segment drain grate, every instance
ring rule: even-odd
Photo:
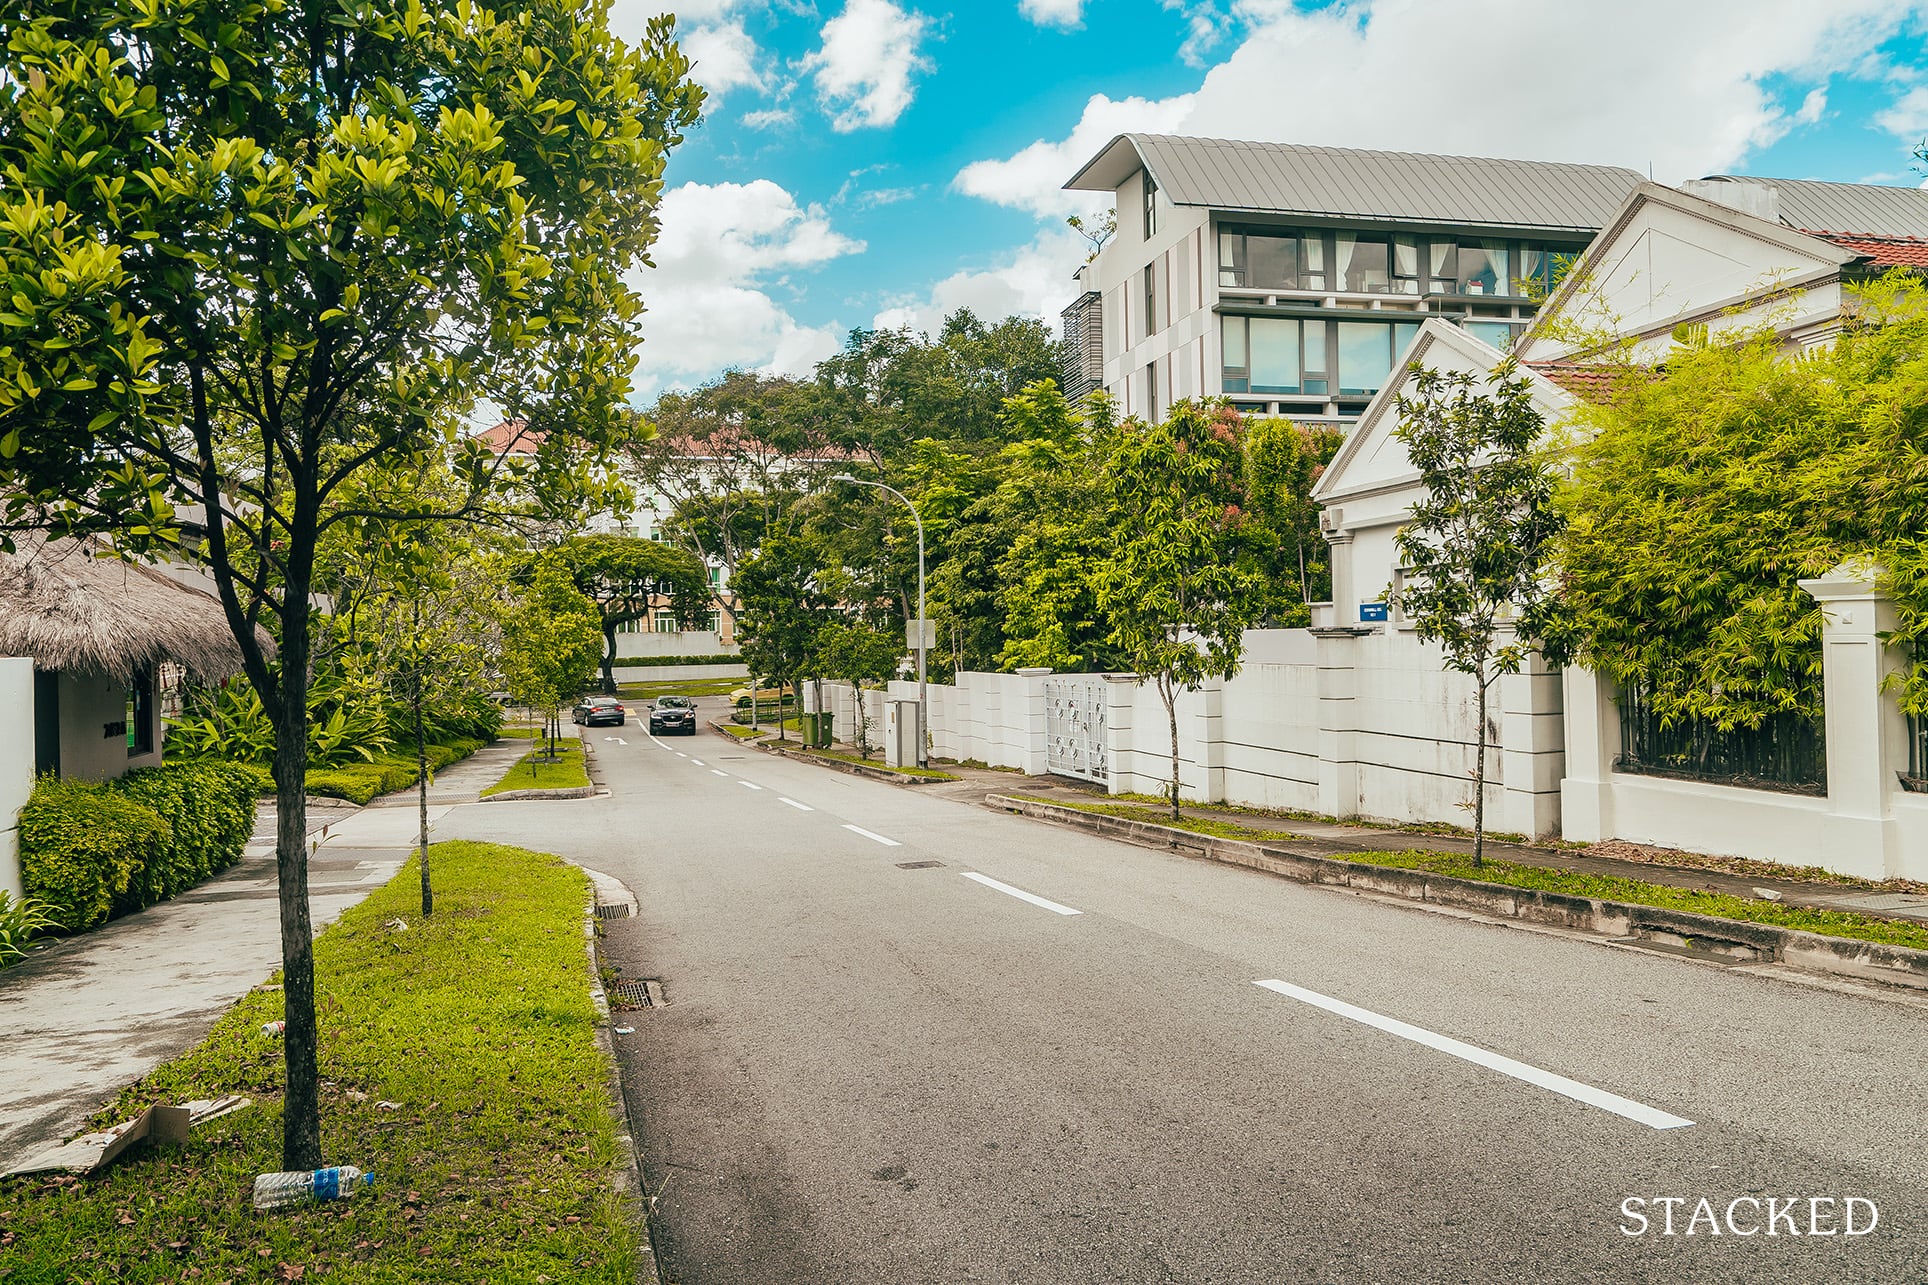
[[[630,917],[630,906],[626,903],[618,903],[616,904],[598,904],[595,909],[596,916],[601,919],[617,919]]]
[[[667,1006],[661,983],[655,980],[620,981],[609,989],[616,1008],[659,1008]]]
[[[939,868],[945,864],[940,861],[932,860],[921,860],[902,863],[897,863],[898,868],[910,870],[920,869]]]

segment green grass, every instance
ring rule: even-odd
[[[1078,811],[1161,825],[1218,838],[1258,842],[1301,840],[1304,836],[1285,831],[1257,829],[1215,819],[1184,817],[1175,822],[1171,818],[1168,805],[1164,808],[1127,803],[1094,803],[1075,801],[1065,798],[1045,798],[1033,795],[1014,795],[1010,797],[1070,808]]]
[[[667,695],[676,695],[693,697],[727,695],[733,691],[746,686],[749,680],[739,677],[672,680],[655,680],[618,683],[618,694],[624,700],[644,700]]]
[[[1372,852],[1330,858],[1356,864],[1394,867],[1508,886],[1685,911],[1717,917],[1928,950],[1928,925],[1853,913],[1801,907],[1643,881],[1490,859],[1475,869],[1468,854],[1408,850]],[[1173,827],[1168,811],[1127,804],[1089,803],[1030,795],[1012,795],[1024,800]],[[1220,838],[1258,842],[1291,840],[1302,836],[1248,828],[1229,823],[1185,817],[1175,827]]]
[[[1415,822],[1395,823],[1372,821],[1354,817],[1343,818],[1292,809],[1268,809],[1228,803],[1196,804],[1181,799],[1181,806],[1208,808],[1213,811],[1286,820],[1312,821],[1366,829],[1444,835],[1471,839],[1474,832],[1469,828],[1445,822]],[[1126,792],[1108,797],[1115,799],[1169,807],[1169,798],[1163,795]],[[1484,833],[1487,841],[1520,844],[1529,843],[1525,835],[1489,830]],[[1536,846],[1582,848],[1588,845],[1555,841]]]
[[[954,774],[933,769],[924,769],[912,767],[888,767],[882,762],[862,758],[855,754],[821,749],[813,749],[804,752],[813,755],[866,766],[878,770],[924,779],[952,781],[962,779]]]
[[[422,921],[414,861],[316,940],[319,1006],[323,1152],[328,1163],[353,1163],[377,1174],[375,1186],[346,1201],[262,1214],[250,1207],[253,1176],[280,1168],[282,1049],[259,1025],[283,1015],[280,991],[251,992],[191,1051],[148,1074],[95,1119],[96,1126],[127,1117],[148,1104],[240,1093],[255,1105],[195,1130],[186,1144],[138,1144],[93,1179],[52,1176],[0,1180],[0,1278],[10,1282],[157,1282],[300,1279],[306,1282],[630,1282],[636,1269],[637,1239],[610,1188],[619,1153],[594,1026],[582,916],[588,886],[581,872],[546,854],[457,841],[430,849],[438,913]],[[410,929],[392,933],[382,923],[399,915]]]
[[[1004,765],[992,765],[981,759],[951,760],[940,760],[936,761],[945,763],[950,766],[956,766],[979,770],[985,770],[1020,775],[1024,774],[1023,769]]]
[[[750,740],[773,734],[773,729],[767,727],[760,729],[726,723],[720,725],[723,731],[732,736],[744,740]]]
[[[1928,925],[1855,913],[1803,907],[1618,877],[1539,867],[1489,859],[1477,870],[1465,854],[1408,851],[1364,853],[1350,859],[1361,863],[1395,867],[1510,886],[1693,912],[1710,916],[1928,950]]]
[[[499,738],[512,739],[532,739],[543,735],[543,728],[536,726],[504,726],[499,733]]]
[[[512,790],[581,788],[590,785],[580,741],[566,738],[557,745],[558,761],[552,762],[537,761],[546,753],[542,746],[525,755],[495,784],[481,791],[482,798]]]

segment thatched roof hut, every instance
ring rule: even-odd
[[[242,658],[221,605],[211,596],[181,583],[154,569],[102,555],[104,548],[92,540],[49,540],[35,533],[18,536],[14,554],[0,553],[0,656],[30,656],[41,670],[96,671],[123,685],[162,660],[173,660],[204,681],[223,679],[242,668]],[[270,652],[273,644],[264,630],[257,633]]]

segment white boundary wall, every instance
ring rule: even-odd
[[[34,783],[35,731],[34,661],[27,658],[0,658],[0,888],[17,900],[23,893],[18,846],[18,814],[27,801]]]

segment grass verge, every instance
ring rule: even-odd
[[[242,1092],[254,1106],[196,1129],[184,1145],[139,1144],[97,1177],[45,1176],[0,1181],[0,1279],[11,1281],[606,1282],[632,1281],[638,1241],[609,1185],[618,1150],[590,1001],[582,921],[587,885],[581,872],[548,855],[488,844],[449,842],[430,848],[438,913],[421,921],[414,861],[316,940],[325,1158],[373,1171],[377,1185],[352,1199],[270,1213],[252,1211],[254,1174],[279,1168],[281,1048],[259,1025],[283,1015],[280,991],[252,992],[218,1022],[204,1042],[127,1089],[95,1123],[124,1118],[149,1104]],[[410,925],[405,933],[382,926],[399,915]]]
[[[719,725],[727,734],[742,740],[751,740],[773,734],[770,728],[755,728],[725,723]]]
[[[862,758],[855,754],[821,749],[810,749],[802,752],[812,755],[865,766],[873,769],[916,778],[947,781],[963,779],[954,774],[933,769],[924,769],[912,767],[889,767],[882,762]]]
[[[748,680],[740,677],[619,682],[617,695],[626,700],[645,700],[661,696],[674,695],[695,697],[726,695],[747,685]]]
[[[1353,859],[1361,863],[1416,870],[1484,882],[1685,911],[1717,917],[1919,949],[1928,949],[1928,925],[1854,913],[1754,900],[1710,891],[1683,888],[1614,876],[1602,876],[1489,859],[1477,870],[1463,854],[1408,851],[1364,853]]]
[[[565,738],[557,747],[558,760],[553,762],[541,761],[546,751],[539,747],[524,756],[495,784],[481,791],[482,798],[512,790],[582,788],[590,785],[580,741]]]
[[[1182,817],[1174,823],[1167,808],[1126,803],[1090,803],[1073,801],[1067,798],[1046,798],[1033,795],[1018,794],[1010,797],[1068,808],[1079,811],[1166,826],[1218,838],[1258,842],[1299,840],[1305,837],[1286,831],[1257,829],[1214,819]]]
[[[1288,820],[1312,821],[1365,829],[1441,835],[1473,839],[1473,829],[1444,822],[1424,822],[1392,823],[1367,820],[1355,817],[1337,817],[1298,810],[1261,808],[1228,803],[1214,803],[1209,805],[1191,804],[1220,812]],[[1169,799],[1163,795],[1128,792],[1110,796],[1114,799],[1145,803],[1169,807]],[[1529,843],[1527,837],[1518,833],[1489,830],[1485,832],[1486,841],[1519,844]],[[1535,845],[1576,849],[1585,848],[1585,844],[1552,841]]]

